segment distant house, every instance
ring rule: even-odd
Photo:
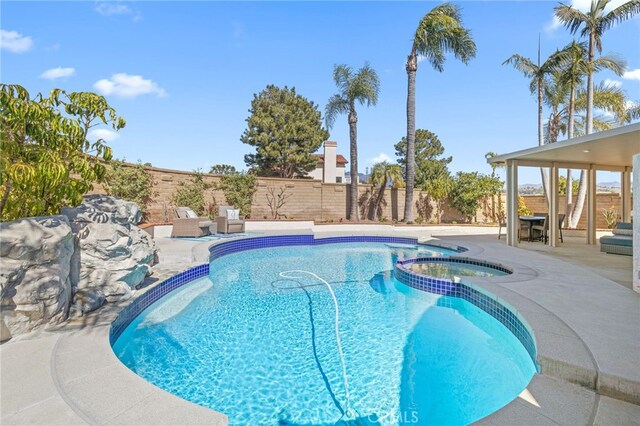
[[[348,162],[345,157],[337,153],[337,142],[327,141],[324,144],[324,154],[313,154],[318,160],[315,169],[308,173],[308,176],[313,179],[320,180],[326,183],[346,183],[345,178],[345,167]]]

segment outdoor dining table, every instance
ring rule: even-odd
[[[529,242],[533,241],[532,240],[532,230],[534,225],[537,224],[544,223],[544,221],[546,217],[544,216],[520,216],[519,219],[523,221],[528,222],[529,226]]]

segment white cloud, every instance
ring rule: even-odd
[[[625,79],[634,80],[640,80],[640,69],[634,69],[636,70],[627,71],[624,73],[622,77]]]
[[[97,4],[95,9],[97,12],[105,16],[117,15],[130,14],[134,12],[126,5],[121,3],[111,2],[101,2]]]
[[[583,12],[586,12],[590,10],[592,0],[571,0],[570,3],[565,3]],[[563,26],[555,15],[552,15],[551,20],[545,24],[544,29],[548,32],[552,32]],[[612,0],[607,6],[604,11],[606,13],[623,4],[631,0]]]
[[[71,67],[61,68],[63,67],[54,68],[44,71],[38,78],[54,80],[53,79],[69,77],[75,74],[75,69]]]
[[[87,137],[89,140],[94,141],[101,139],[106,142],[110,142],[114,141],[120,137],[118,133],[114,131],[106,129],[93,129],[88,133]]]
[[[370,159],[371,164],[374,164],[382,162],[393,162],[392,158],[388,155],[384,153],[380,153],[379,155]]]
[[[104,16],[125,15],[132,16],[132,20],[136,22],[142,19],[140,11],[133,9],[119,1],[115,2],[99,2],[95,8],[97,12]]]
[[[552,32],[561,27],[562,25],[558,18],[554,15],[551,20],[545,24],[544,29],[547,32]]]
[[[604,84],[607,86],[613,87],[615,88],[619,88],[622,86],[622,82],[621,81],[609,79],[608,78],[604,80]]]
[[[102,79],[94,83],[94,88],[104,95],[113,95],[124,98],[133,98],[141,95],[150,94],[154,94],[158,97],[163,97],[167,96],[165,90],[149,79],[145,79],[139,75],[131,75],[124,73],[118,73],[112,75],[110,79]]]
[[[0,48],[5,49],[11,52],[16,53],[22,53],[30,50],[33,45],[33,41],[31,37],[23,35],[15,31],[0,30]]]
[[[631,100],[626,100],[625,103],[625,107],[627,110],[635,107],[639,104]]]

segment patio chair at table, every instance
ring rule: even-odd
[[[196,213],[189,207],[176,207],[175,212],[177,217],[173,221],[173,225],[171,237],[200,237],[216,233],[216,223],[205,217],[198,217]]]
[[[534,238],[538,239],[546,244],[548,239],[549,221],[549,216],[546,214],[544,214],[544,220],[540,223],[533,224],[531,227],[532,231],[532,239]],[[537,238],[535,235],[537,232],[539,235]]]
[[[519,218],[518,239],[518,243],[519,241],[520,243],[524,233],[527,239],[530,239],[530,233],[529,235],[530,229],[530,223],[527,221],[520,219]]]
[[[535,224],[532,226],[532,230],[538,232],[540,235],[539,239],[543,241],[545,244],[548,242],[549,228],[549,217],[546,213],[542,215],[546,218],[542,224]],[[563,223],[566,216],[565,214],[558,214],[558,225],[560,241],[563,242],[563,238],[562,231]]]
[[[563,242],[563,236],[562,231],[563,225],[566,215],[564,214],[559,214],[558,217],[558,221],[559,231],[560,241]]]

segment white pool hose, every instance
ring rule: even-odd
[[[350,398],[348,380],[346,372],[346,367],[341,343],[339,327],[339,306],[334,292],[329,283],[314,273],[303,270],[291,270],[280,272],[279,275],[284,278],[295,279],[299,279],[303,277],[289,274],[306,274],[315,278],[325,284],[329,291],[333,300],[335,309],[335,331],[336,341],[341,363],[343,382],[345,390],[345,406],[344,415],[351,416],[350,407]]]

